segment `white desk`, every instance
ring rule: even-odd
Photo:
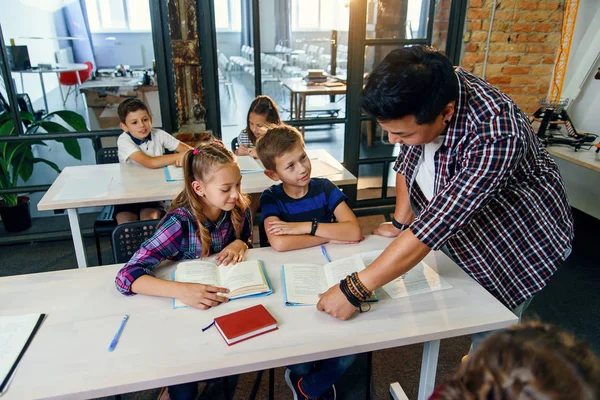
[[[42,211],[49,210],[66,209],[68,214],[74,243],[78,266],[82,268],[87,266],[77,210],[78,208],[168,200],[172,200],[183,188],[183,182],[166,182],[163,168],[155,169],[149,169],[138,165],[124,164],[105,164],[98,165],[67,167],[63,170],[38,204],[38,210]],[[313,177],[326,177],[338,186],[343,185],[356,184],[357,179],[326,151],[321,149],[307,151],[310,158],[320,160],[331,166],[339,172],[313,170]],[[260,193],[274,183],[262,173],[243,174],[242,183],[242,190],[246,193]]]
[[[57,78],[61,72],[76,72],[86,70],[89,68],[86,64],[78,64],[58,64],[46,69],[41,68],[13,71],[20,74],[21,80],[22,90],[25,94],[23,79],[23,74],[30,73],[39,74],[40,82],[42,90],[45,107],[46,111],[50,112],[48,105],[47,97],[43,77],[43,73],[56,73]],[[80,79],[79,73],[76,73],[77,82],[80,87],[82,83]],[[60,92],[64,102],[64,98],[61,85],[59,84]]]
[[[250,250],[247,258],[263,260],[274,290],[272,295],[261,298],[235,300],[206,311],[191,309],[172,309],[171,299],[145,296],[126,297],[116,291],[113,280],[121,265],[116,265],[0,278],[0,303],[9,306],[0,308],[0,316],[43,312],[49,314],[24,356],[13,380],[2,400],[40,398],[64,398],[75,399],[94,398],[282,366],[292,364],[425,342],[419,398],[424,400],[433,391],[440,339],[503,328],[517,322],[517,318],[441,252],[430,253],[424,260],[452,285],[450,289],[393,300],[382,291],[378,291],[380,302],[372,304],[371,311],[358,315],[347,321],[340,321],[311,307],[285,307],[281,279],[281,264],[301,259],[305,262],[326,263],[318,246],[309,249],[280,253],[268,248]],[[278,321],[279,330],[228,347],[215,328],[201,332],[215,317],[261,303]],[[392,240],[372,235],[356,246],[326,245],[332,260],[344,257],[351,253],[384,248]],[[108,346],[124,314],[131,315],[114,353],[107,352]],[[169,276],[173,266],[158,268],[157,274],[162,277]]]

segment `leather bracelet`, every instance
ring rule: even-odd
[[[397,221],[393,216],[391,221],[393,226],[398,229],[400,230],[404,230],[408,228],[409,226],[409,224],[403,224],[398,221]]]
[[[318,222],[316,218],[313,218],[312,223],[310,234],[312,236],[314,236],[316,232],[318,226]]]
[[[349,303],[356,307],[360,307],[360,302],[351,292],[349,288],[345,279],[341,279],[340,284],[339,283],[340,289],[345,296]]]

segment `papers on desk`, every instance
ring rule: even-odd
[[[249,156],[239,156],[236,157],[242,174],[256,173],[260,172],[261,174],[264,170],[261,162]],[[164,166],[165,176],[168,182],[176,181],[180,181],[184,180],[184,175],[183,168],[172,166],[174,165]]]
[[[311,177],[326,177],[330,175],[340,174],[343,170],[336,167],[326,162],[319,159],[311,159],[311,167],[312,165]]]
[[[113,179],[111,176],[97,176],[92,179],[88,178],[75,178],[61,189],[54,199],[55,201],[68,200],[93,199],[105,197],[108,195],[109,187]]]
[[[435,271],[424,262],[420,262],[416,266],[406,273],[383,286],[384,291],[392,298],[395,299],[451,288],[451,285]],[[378,250],[359,254],[366,266],[370,265],[384,250]]]
[[[6,391],[16,371],[19,362],[27,349],[44,318],[46,314],[28,314],[28,315],[5,317],[0,317],[0,395]]]

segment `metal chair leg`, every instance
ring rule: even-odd
[[[269,369],[269,400],[274,400],[274,368],[270,368],[272,369]]]
[[[103,265],[102,262],[102,258],[100,244],[100,239],[98,234],[96,233],[95,232],[96,249],[97,251],[98,265]]]
[[[262,376],[264,371],[262,370],[258,372],[253,385],[249,399],[250,400],[255,400],[261,382]]]
[[[367,355],[367,361],[366,382],[366,395],[365,400],[370,400],[371,396],[370,395],[371,389],[372,357],[372,352],[368,352]]]

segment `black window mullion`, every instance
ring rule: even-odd
[[[19,111],[16,88],[13,81],[12,74],[8,60],[8,56],[4,38],[3,35],[1,25],[0,26],[0,71],[4,80],[6,90],[8,98],[7,100],[9,104],[12,118],[15,129],[17,135],[24,135],[24,130]]]
[[[254,57],[255,79],[255,95],[258,96],[262,94],[262,72],[261,53],[260,30],[260,21],[259,0],[252,0],[252,17],[253,39]]]

